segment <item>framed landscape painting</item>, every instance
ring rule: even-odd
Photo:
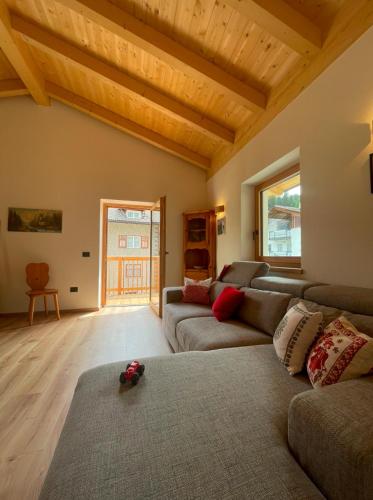
[[[226,217],[224,217],[217,220],[217,231],[218,235],[220,235],[225,234],[226,230]]]
[[[8,231],[26,232],[61,233],[62,231],[62,211],[60,210],[39,209],[17,208],[10,207],[8,211]]]

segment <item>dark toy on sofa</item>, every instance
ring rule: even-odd
[[[125,371],[121,373],[119,379],[121,384],[125,384],[128,380],[129,381],[133,384],[131,385],[136,385],[143,374],[145,369],[145,366],[138,361],[135,360],[130,363],[128,363]]]

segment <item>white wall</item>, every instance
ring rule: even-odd
[[[0,312],[26,311],[27,307],[24,267],[28,262],[43,261],[49,262],[51,279],[49,286],[59,288],[61,307],[66,309],[96,307],[98,303],[99,231],[100,199],[155,201],[164,194],[167,198],[167,263],[166,284],[180,283],[182,270],[182,212],[189,209],[206,208],[207,200],[205,173],[200,169],[69,108],[54,102],[51,108],[36,106],[28,96],[1,100],[0,109]],[[63,209],[63,234],[7,232],[7,211],[9,206],[17,207]],[[91,251],[91,258],[81,258],[82,250]],[[79,286],[79,293],[69,293],[69,286]]]
[[[252,188],[243,183],[254,176],[259,183],[258,173],[292,151],[299,151],[302,179],[302,264],[306,278],[344,284],[373,287],[373,197],[370,193],[368,155],[373,150],[370,129],[373,118],[373,67],[371,60],[373,33],[372,28],[343,55],[234,158],[208,182],[209,204],[207,198],[204,171],[55,102],[51,108],[36,106],[29,97],[1,99],[0,107],[0,312],[24,311],[27,307],[24,267],[30,261],[48,261],[51,268],[51,285],[59,288],[62,308],[96,307],[98,302],[99,236],[100,198],[151,201],[165,194],[167,198],[167,284],[180,283],[182,251],[182,211],[224,204],[226,208],[226,234],[218,236],[218,267],[240,258],[253,258],[252,230],[253,226],[253,205]],[[17,233],[7,231],[7,210],[9,206],[63,209],[63,234]],[[82,250],[91,251],[91,259],[81,258]],[[79,294],[70,294],[69,286],[79,286]]]
[[[208,182],[209,199],[212,205],[225,204],[227,220],[226,234],[218,237],[218,269],[235,259],[253,258],[254,252],[251,236],[253,228],[253,211],[252,188],[241,184],[287,154],[299,148],[302,184],[302,265],[306,278],[334,283],[373,287],[373,196],[370,192],[368,156],[372,150],[371,125],[373,118],[373,67],[371,60],[373,41],[373,29],[371,29],[331,66],[233,159]]]

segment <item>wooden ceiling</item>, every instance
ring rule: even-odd
[[[373,23],[373,1],[367,0],[0,0],[0,97],[30,94],[38,105],[49,105],[52,97],[205,169],[212,175],[231,158]]]

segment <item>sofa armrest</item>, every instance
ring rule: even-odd
[[[169,304],[170,303],[181,302],[183,296],[183,292],[182,291],[183,287],[179,286],[180,287],[167,287],[163,289],[163,305]]]
[[[299,394],[291,401],[289,409],[288,432],[289,445],[294,455],[305,471],[328,499],[349,500],[373,500],[373,376],[359,379],[343,382],[320,389],[316,389]]]

